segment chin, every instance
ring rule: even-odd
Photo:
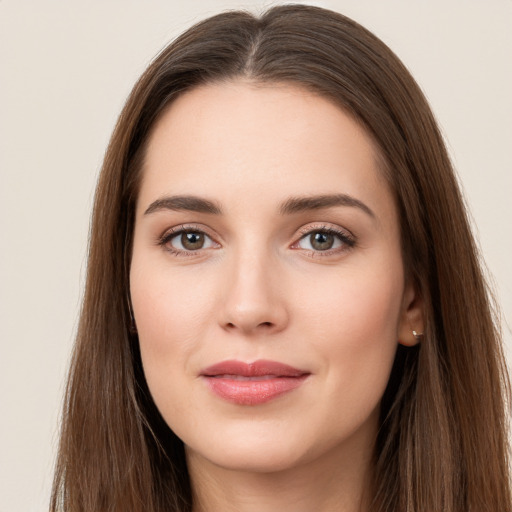
[[[303,454],[301,454],[291,447],[271,445],[269,442],[252,442],[247,438],[239,443],[235,442],[231,442],[228,448],[222,446],[218,447],[212,447],[208,450],[198,451],[186,446],[187,459],[190,463],[192,459],[202,464],[206,462],[227,470],[250,473],[271,473],[285,471],[291,469],[300,465]]]

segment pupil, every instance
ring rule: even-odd
[[[190,232],[188,233],[183,233],[181,236],[181,242],[184,248],[190,250],[196,250],[202,248],[204,241],[204,235],[200,233]]]
[[[318,232],[311,235],[310,241],[313,248],[319,250],[327,250],[333,247],[334,241],[334,236],[331,234]]]

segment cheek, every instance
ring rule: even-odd
[[[204,328],[207,318],[208,306],[211,296],[205,289],[204,283],[200,287],[197,280],[191,283],[189,274],[177,272],[170,272],[164,263],[160,268],[138,262],[135,257],[132,266],[130,284],[131,296],[135,319],[140,338],[148,341],[147,346],[147,351],[154,351],[157,355],[169,350],[186,348]]]
[[[301,313],[303,329],[309,332],[308,340],[314,340],[321,358],[328,385],[330,401],[355,411],[363,417],[378,405],[388,381],[397,346],[397,337],[402,298],[403,282],[400,269],[397,273],[390,272],[383,277],[370,272],[345,274],[343,278],[331,280],[328,287],[310,288],[309,307],[303,308]]]
[[[205,293],[204,287],[198,286],[196,282],[190,284],[190,279],[180,273],[170,272],[168,266],[143,263],[134,255],[131,268],[130,287],[134,316],[137,328],[144,373],[150,390],[157,405],[162,412],[170,407],[175,410],[187,406],[183,401],[187,394],[179,391],[183,389],[183,379],[191,375],[190,361],[198,340],[203,336],[209,320],[208,310],[211,293]]]
[[[403,280],[401,267],[394,270],[389,266],[375,265],[376,269],[386,268],[388,271],[373,270],[368,265],[361,269],[355,268],[345,269],[337,273],[330,273],[328,277],[316,276],[299,285],[293,296],[297,297],[295,309],[299,312],[298,318],[308,317],[307,323],[318,329],[320,338],[331,338],[334,330],[340,332],[339,340],[341,344],[360,346],[373,343],[375,336],[385,339],[392,337],[396,340],[398,328],[403,290]]]

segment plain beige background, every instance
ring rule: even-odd
[[[57,437],[60,402],[78,313],[84,275],[89,216],[97,173],[113,125],[131,86],[155,54],[171,39],[196,21],[225,9],[245,7],[256,13],[271,2],[209,0],[170,1],[158,0],[92,0],[86,1],[0,0],[0,402],[0,512],[38,512],[47,509]],[[308,2],[347,14],[375,32],[403,59],[426,93],[443,130],[469,203],[483,254],[495,282],[496,291],[509,326],[512,322],[512,92],[512,0],[328,0]],[[510,329],[505,326],[507,347],[512,347]]]

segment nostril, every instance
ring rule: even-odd
[[[265,321],[257,324],[256,327],[263,328],[270,328],[274,326],[274,323],[269,321]],[[225,324],[225,328],[229,330],[232,330],[237,329],[237,324],[236,324],[232,322],[229,322]]]

